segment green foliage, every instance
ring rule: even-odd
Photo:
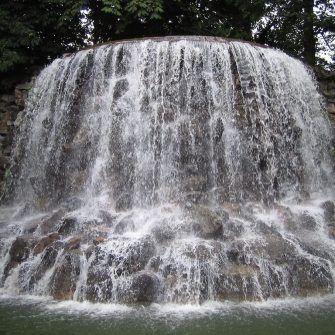
[[[27,72],[32,66],[41,65],[64,52],[74,50],[84,45],[85,28],[81,23],[82,14],[80,10],[82,1],[74,0],[2,0],[0,4],[0,72],[1,76],[0,87],[2,90],[8,76],[12,76],[13,72]]]
[[[0,74],[2,79],[14,73],[26,72],[34,66],[43,64],[65,52],[70,52],[90,43],[99,43],[117,39],[150,36],[177,35],[206,35],[227,37],[254,41],[282,49],[290,54],[304,59],[314,65],[316,52],[327,54],[328,59],[333,58],[332,63],[322,58],[316,59],[318,64],[330,67],[335,65],[335,3],[331,0],[1,0],[0,5]],[[0,90],[2,84],[0,79]]]

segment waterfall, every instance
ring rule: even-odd
[[[302,63],[277,50],[241,42],[199,37],[172,37],[119,42],[81,51],[53,62],[37,78],[27,103],[24,120],[16,139],[11,168],[11,178],[7,180],[0,230],[0,286],[7,291],[53,296],[57,299],[68,299],[126,303],[153,302],[200,303],[207,300],[261,300],[280,297],[332,293],[334,286],[335,235],[333,159],[331,155],[332,130],[311,71]]]

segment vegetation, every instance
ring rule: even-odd
[[[76,50],[88,44],[104,42],[117,39],[150,36],[177,35],[208,35],[235,38],[258,42],[282,49],[292,55],[300,58],[312,65],[318,64],[330,68],[335,68],[335,5],[333,0],[2,0],[0,5],[0,87],[4,89],[11,84],[7,78],[15,78],[15,74],[22,77],[22,73],[30,75],[35,66],[40,66],[63,53]],[[329,53],[330,60],[326,61],[319,54]]]

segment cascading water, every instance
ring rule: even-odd
[[[122,42],[82,51],[54,62],[40,73],[29,97],[22,126],[15,145],[11,170],[12,178],[7,180],[0,234],[0,285],[6,292],[51,295],[56,298],[108,302],[159,302],[200,303],[206,300],[260,300],[280,297],[332,293],[334,288],[335,232],[333,181],[333,164],[331,154],[331,128],[310,71],[300,62],[278,51],[245,43],[212,38],[173,37]]]

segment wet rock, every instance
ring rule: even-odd
[[[205,245],[201,244],[196,246],[194,252],[196,257],[199,262],[203,262],[207,261],[212,258],[211,257],[212,255],[210,247],[209,247]]]
[[[53,213],[48,217],[42,221],[39,227],[42,235],[45,235],[49,233],[54,232],[56,231],[59,223],[61,219],[65,214],[65,213],[61,208]]]
[[[294,246],[288,241],[276,234],[277,235],[265,235],[262,239],[258,239],[243,241],[239,241],[233,242],[230,248],[227,252],[227,256],[230,261],[239,264],[257,265],[258,261],[267,260],[273,262],[279,265],[285,263],[289,259],[296,253]]]
[[[77,224],[77,219],[74,217],[68,217],[64,219],[63,219],[58,229],[58,233],[62,235],[68,235],[74,232],[75,232]]]
[[[304,213],[300,215],[298,219],[299,225],[300,226],[304,229],[313,231],[314,230],[316,229],[317,224],[314,218],[306,212],[304,212]]]
[[[42,217],[44,218],[37,219],[33,219],[28,221],[24,223],[23,228],[23,232],[29,234],[34,233],[43,220],[47,219],[47,217]]]
[[[325,209],[324,210],[324,215],[325,221],[329,224],[334,224],[335,226],[335,207],[334,202],[330,201],[326,201],[321,204],[321,208]]]
[[[98,214],[98,218],[102,220],[101,224],[108,226],[113,226],[115,223],[118,217],[118,215],[112,215],[108,212],[104,210],[100,210]]]
[[[161,263],[161,259],[158,255],[157,257],[152,257],[149,262],[149,269],[151,269],[156,272],[157,272]]]
[[[84,202],[80,199],[76,197],[69,197],[63,204],[63,205],[68,212],[73,211],[83,206],[84,204]]]
[[[244,230],[243,224],[244,223],[240,221],[235,219],[231,219],[224,223],[223,226],[223,233],[222,231],[223,239],[226,240],[233,240],[241,236]]]
[[[93,254],[94,254],[95,250],[96,249],[94,245],[91,246],[89,246],[85,251],[85,255],[87,261]]]
[[[312,295],[318,293],[332,293],[334,284],[329,266],[326,262],[321,261],[317,261],[300,256],[292,258],[288,263],[287,268],[289,275],[289,282],[288,284],[291,295],[307,296]]]
[[[209,207],[201,206],[197,206],[192,216],[194,221],[193,228],[196,236],[206,239],[218,239],[222,238],[223,229],[223,225],[229,218],[228,213],[223,210],[221,211]]]
[[[134,222],[131,217],[132,216],[128,216],[124,218],[121,221],[116,224],[114,231],[115,234],[122,234],[129,231],[134,231],[135,227]]]
[[[29,237],[17,237],[12,244],[11,249],[10,247],[9,254],[12,262],[20,263],[27,259],[29,256],[31,244],[32,244]]]
[[[132,202],[132,194],[125,192],[124,192],[118,196],[115,200],[115,209],[117,212],[129,210],[131,208]]]
[[[74,250],[79,249],[81,241],[81,237],[77,236],[70,238],[69,240],[65,242],[65,250],[69,251],[70,250]]]
[[[158,277],[153,273],[146,271],[141,271],[133,275],[133,280],[131,286],[131,300],[134,302],[147,302],[149,303],[156,302],[158,297],[160,284]]]
[[[174,239],[176,235],[176,231],[165,221],[163,220],[164,221],[158,223],[158,225],[153,228],[152,231],[153,234],[155,239],[158,243],[165,243],[170,241]]]
[[[80,259],[79,255],[71,253],[65,253],[60,260],[54,271],[50,281],[50,292],[53,297],[58,300],[69,300],[73,299],[73,295],[76,289],[76,284],[78,280],[80,273]]]
[[[41,257],[41,261],[40,262],[31,276],[28,284],[29,290],[33,289],[35,284],[45,275],[46,271],[50,269],[54,265],[57,258],[59,252],[63,247],[63,243],[59,241],[54,241],[50,246],[46,247]]]
[[[33,255],[36,255],[40,253],[47,247],[55,241],[60,239],[60,237],[58,233],[52,233],[45,237],[44,237],[38,241],[33,250]]]
[[[113,99],[114,103],[115,102],[119,99],[127,92],[129,85],[128,80],[126,79],[121,79],[117,81],[114,88]]]
[[[102,237],[98,237],[94,239],[93,238],[93,243],[96,247],[98,244],[104,243],[106,240],[106,238]]]
[[[207,178],[206,178],[203,176],[198,176],[194,175],[196,176],[189,176],[185,179],[183,183],[184,189],[187,192],[201,192],[205,190],[207,185]]]
[[[334,226],[330,226],[329,228],[328,226],[328,233],[330,238],[335,239],[335,228]]]
[[[112,296],[113,283],[112,279],[112,275],[107,267],[98,267],[94,266],[89,268],[87,276],[86,289],[86,299],[92,302],[107,302],[111,300]]]
[[[288,207],[277,205],[276,207],[278,215],[279,218],[285,229],[292,232],[296,231],[298,227],[297,223],[292,212]]]
[[[108,256],[108,263],[109,265],[119,269],[122,273],[129,274],[142,270],[143,270],[150,260],[156,253],[156,249],[154,241],[150,236],[146,236],[139,240],[132,243],[127,247],[122,255],[110,252]]]
[[[270,226],[264,222],[259,220],[257,221],[256,222],[255,227],[258,232],[265,235],[276,235],[280,237],[281,236],[280,234],[274,227]]]
[[[256,282],[254,277],[254,273],[246,274],[248,273],[240,273],[236,273],[228,274],[221,274],[216,280],[215,289],[218,299],[222,301],[227,300],[240,302],[245,300],[252,301],[259,300],[260,298],[258,292],[257,282]]]

